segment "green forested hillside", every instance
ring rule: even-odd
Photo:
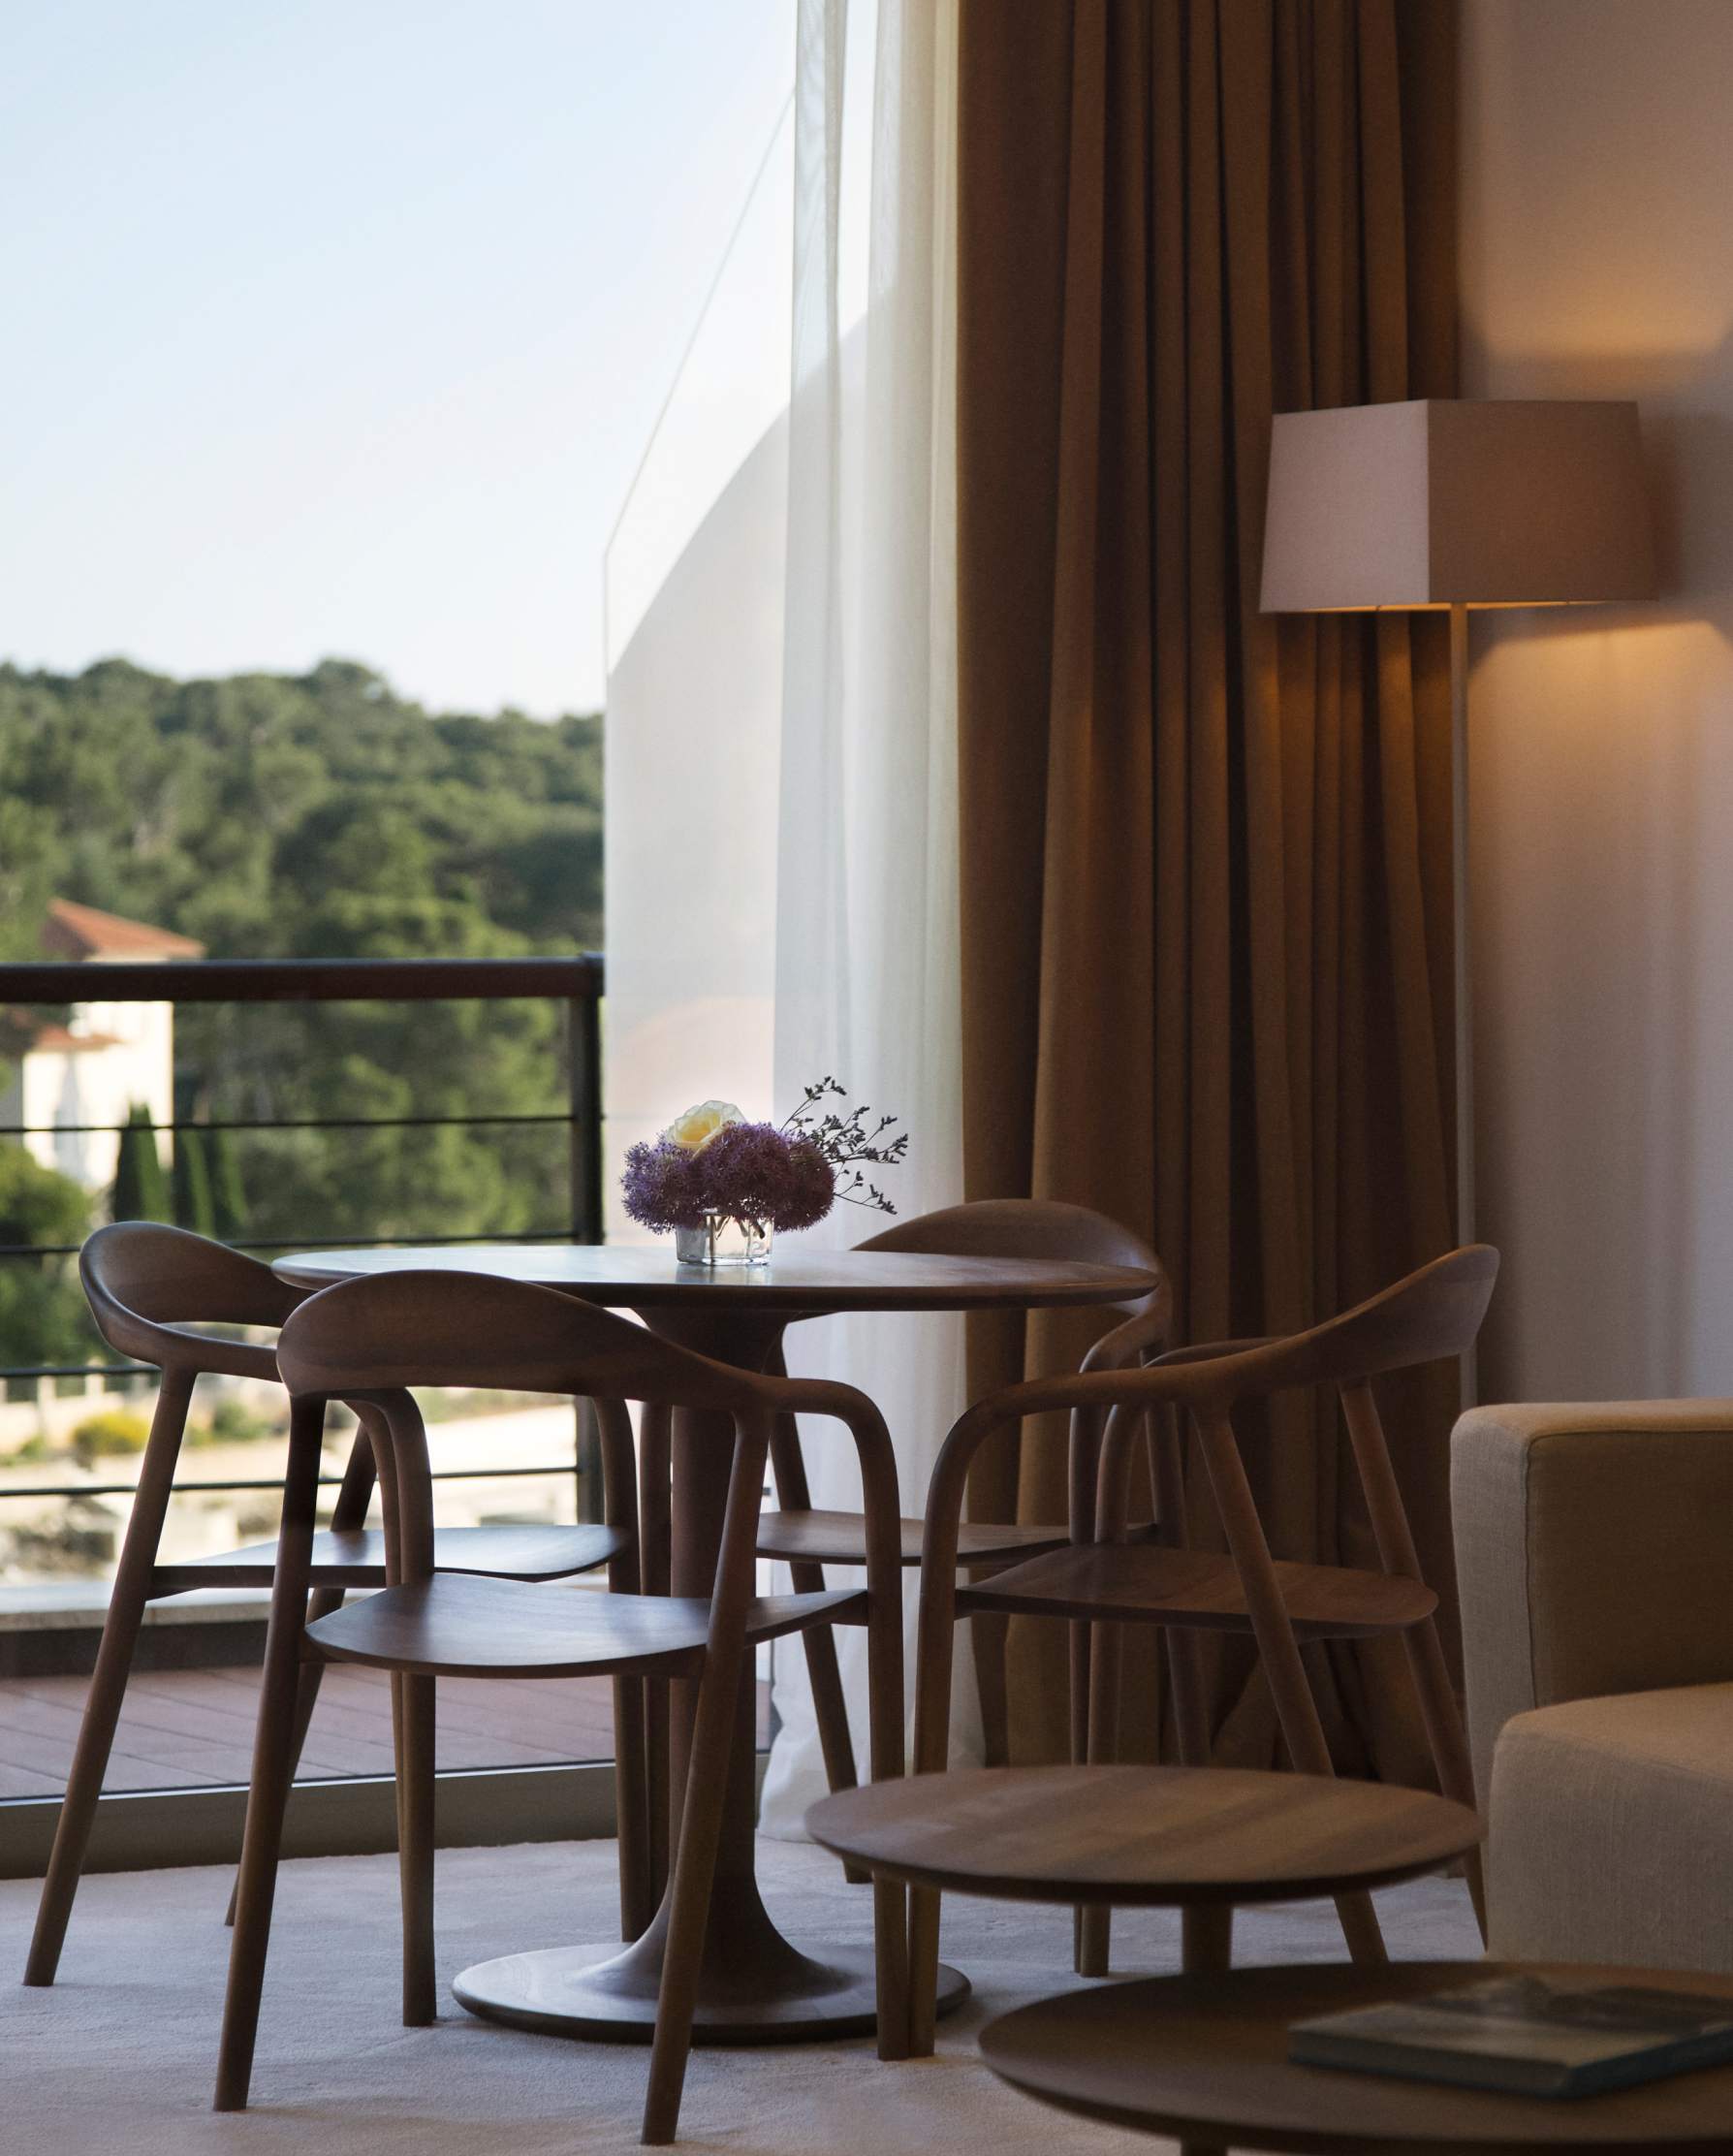
[[[178,682],[113,660],[70,678],[0,666],[0,958],[33,958],[47,899],[69,898],[192,935],[224,957],[514,955],[601,946],[601,746],[596,719],[429,714],[361,665],[329,659],[304,678],[265,675]],[[182,1007],[177,1020],[178,1115],[215,1119],[526,1113],[563,1104],[563,1015],[544,1004]],[[249,1235],[260,1237],[497,1233],[561,1223],[564,1135],[554,1130],[416,1130],[362,1133],[294,1132],[236,1136]]]
[[[262,675],[179,683],[114,659],[69,678],[0,665],[0,956],[31,957],[46,900],[64,896],[195,935],[222,957],[595,947],[600,937],[600,737],[595,719],[428,714],[361,665],[330,659],[302,678]]]

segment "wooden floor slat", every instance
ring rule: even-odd
[[[244,1784],[250,1775],[258,1670],[235,1668],[138,1672],[128,1690],[105,1787],[112,1791]],[[437,1763],[454,1770],[610,1760],[614,1749],[612,1682],[604,1677],[545,1680],[441,1679],[437,1696]],[[63,1791],[89,1680],[70,1675],[0,1681],[0,1799],[58,1796]],[[332,1665],[327,1668],[303,1758],[302,1778],[385,1774],[393,1765],[388,1681],[383,1671]],[[761,1740],[768,1731],[768,1686],[759,1685]]]

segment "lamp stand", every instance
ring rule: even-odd
[[[1475,1170],[1473,1096],[1473,1019],[1468,842],[1469,776],[1467,607],[1453,603],[1449,609],[1449,660],[1452,722],[1456,1156],[1457,1159],[1457,1242],[1465,1246],[1475,1238]],[[1461,1404],[1465,1410],[1477,1401],[1477,1359],[1472,1343],[1461,1357]]]

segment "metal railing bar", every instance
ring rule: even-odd
[[[157,1373],[153,1366],[104,1362],[79,1365],[0,1367],[0,1379],[50,1378],[71,1378],[97,1376],[137,1376],[155,1377]]]
[[[601,996],[605,984],[601,953],[570,956],[478,959],[352,959],[30,962],[0,965],[0,999],[15,1003],[53,1005],[103,1000],[162,1002],[570,999]]]
[[[294,1118],[210,1121],[167,1121],[149,1126],[158,1134],[194,1130],[271,1131],[281,1129],[369,1129],[439,1127],[449,1126],[564,1126],[570,1122],[570,1111],[552,1111],[545,1113],[507,1115],[463,1115],[390,1118]],[[0,1136],[96,1134],[123,1135],[133,1126],[102,1124],[58,1124],[51,1126],[0,1125]]]
[[[308,1237],[269,1240],[236,1240],[226,1247],[242,1252],[454,1247],[504,1244],[565,1243],[573,1240],[569,1228],[552,1227],[543,1230],[448,1236],[360,1238],[330,1237],[323,1240]],[[79,1254],[83,1245],[45,1245],[0,1244],[0,1258],[49,1255],[68,1256]]]
[[[0,1489],[0,1502],[45,1499],[95,1498],[116,1496],[137,1497],[137,1484],[82,1484]],[[489,1467],[481,1469],[433,1471],[428,1478],[433,1481],[564,1476],[572,1474],[572,1463],[568,1459],[550,1466]],[[283,1491],[283,1476],[173,1484],[173,1497],[216,1493]],[[339,1487],[344,1477],[339,1475],[321,1475],[318,1487]]]

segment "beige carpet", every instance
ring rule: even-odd
[[[281,1880],[250,2113],[217,2117],[208,2108],[225,1968],[227,1872],[205,1870],[97,1876],[84,1883],[56,1988],[28,1991],[17,1983],[37,1892],[30,1881],[0,1885],[0,2151],[22,2156],[324,2156],[377,2150],[394,2156],[548,2156],[635,2148],[646,2059],[640,2048],[565,2043],[478,2022],[449,2002],[437,2028],[408,2032],[398,2025],[394,1860],[363,1857],[291,1862]],[[866,2042],[695,2052],[687,2082],[681,2145],[737,2156],[890,2156],[929,2150],[1021,2156],[1160,2149],[1168,2144],[1060,2117],[1004,2088],[977,2061],[974,2037],[984,2017],[1070,1982],[1067,1913],[955,1899],[947,1904],[945,1954],[974,1978],[975,1998],[943,2025],[936,2059],[881,2067]],[[489,1954],[614,1935],[614,1845],[587,1843],[446,1852],[438,1859],[441,1978]],[[790,1935],[866,1942],[870,1930],[867,1895],[845,1886],[836,1863],[815,1848],[761,1842],[767,1897]],[[1392,1952],[1404,1958],[1479,1952],[1465,1886],[1434,1880],[1378,1896]],[[1339,1938],[1326,1904],[1241,1918],[1243,1960],[1339,1959]],[[1118,1918],[1115,1973],[1168,1971],[1177,1964],[1177,1918],[1143,1913]]]

